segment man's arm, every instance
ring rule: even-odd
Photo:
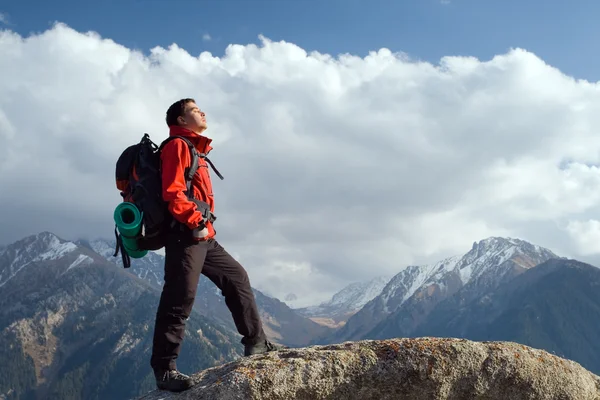
[[[168,208],[176,220],[187,225],[190,229],[194,229],[198,227],[203,218],[201,213],[197,209],[196,204],[188,199],[185,192],[187,190],[185,178],[185,170],[191,163],[190,151],[186,143],[179,139],[175,139],[166,144],[163,148],[161,153],[162,167],[162,196],[164,201],[168,202]]]

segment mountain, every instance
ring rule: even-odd
[[[133,273],[141,279],[145,280],[154,286],[162,288],[164,271],[164,256],[154,251],[150,251],[143,258],[137,259],[131,259],[131,268],[127,271]],[[123,265],[120,251],[117,257],[112,257],[115,251],[115,247],[114,243],[103,239],[97,239],[90,241],[81,240],[74,242],[79,245],[87,247],[102,256],[107,260],[121,267]]]
[[[358,312],[350,318],[344,326],[329,336],[323,336],[312,343],[331,343],[350,340],[407,336],[424,320],[432,309],[440,302],[460,291],[460,298],[466,300],[478,297],[526,270],[551,258],[559,258],[553,252],[519,239],[495,237],[491,237],[474,243],[470,251],[463,255],[449,257],[433,264],[407,267],[391,279],[379,295],[369,302]]]
[[[528,269],[515,279],[503,283],[495,290],[478,298],[468,300],[453,298],[437,306],[428,317],[414,332],[414,336],[435,336],[465,338],[478,341],[511,341],[546,350],[559,356],[577,361],[585,368],[597,374],[600,372],[600,269],[585,263],[564,259],[551,259],[533,268]]]
[[[258,290],[253,289],[266,334],[275,341],[291,347],[305,346],[315,338],[326,334],[332,330],[300,315],[278,299],[266,295]],[[194,307],[194,311],[217,321],[224,327],[231,330],[237,334],[237,330],[220,290],[206,277],[201,275]],[[149,252],[146,256],[140,259],[133,259],[129,271],[158,289],[162,289],[164,270],[164,256],[154,252]],[[122,267],[121,256],[113,257],[114,251],[114,243],[101,239],[81,243],[104,257],[109,261]]]
[[[330,300],[319,305],[295,309],[296,312],[314,321],[327,326],[335,327],[339,327],[344,325],[348,318],[357,312],[366,304],[381,293],[390,277],[386,276],[381,276],[366,282],[358,282],[350,284],[334,295]]]
[[[286,301],[294,301],[298,300],[298,299],[297,295],[293,293],[290,293],[286,295],[284,299]]]
[[[149,361],[154,320],[160,292],[153,286],[111,263],[90,249],[61,239],[47,231],[23,239],[0,250],[0,360],[0,399],[122,399],[134,397],[154,388]],[[242,347],[236,336],[204,316],[194,313],[189,319],[186,331],[186,340],[178,364],[182,370],[193,371],[214,366],[241,356]]]
[[[254,292],[258,307],[266,334],[275,341],[286,344],[291,347],[301,347],[307,345],[315,338],[330,332],[331,328],[325,327],[302,316],[282,302],[277,299],[272,298],[265,295],[254,288]]]

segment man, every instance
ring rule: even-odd
[[[156,317],[151,364],[154,371],[158,388],[171,391],[183,391],[192,386],[192,379],[177,370],[176,363],[184,336],[185,324],[192,310],[200,274],[207,276],[221,291],[245,346],[245,356],[281,349],[266,339],[246,270],[215,240],[215,232],[211,219],[206,218],[207,213],[202,211],[202,203],[214,213],[214,200],[211,181],[206,160],[199,157],[199,166],[191,185],[194,200],[189,199],[184,175],[191,162],[190,150],[184,140],[173,139],[164,146],[161,153],[163,197],[173,218],[178,222],[169,235],[165,249],[165,280]],[[166,115],[166,122],[170,130],[170,135],[183,136],[192,142],[198,153],[208,154],[212,148],[209,143],[213,140],[201,135],[207,128],[206,116],[197,106],[194,99],[188,98],[177,101],[168,108]]]

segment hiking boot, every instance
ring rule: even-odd
[[[257,354],[261,354],[267,352],[276,351],[289,348],[288,347],[280,345],[275,344],[267,340],[263,341],[253,345],[245,345],[245,351],[244,356],[249,356]]]
[[[184,391],[188,389],[193,386],[193,382],[190,377],[176,370],[164,370],[160,371],[156,371],[155,374],[157,388],[161,390],[165,390],[175,392],[179,392]]]

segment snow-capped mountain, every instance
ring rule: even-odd
[[[477,286],[484,291],[491,287],[497,287],[502,281],[512,278],[515,273],[520,273],[549,259],[561,258],[549,250],[519,239],[493,237],[478,243],[474,243],[472,248],[461,260],[457,267],[462,283],[466,286],[472,287]]]
[[[469,299],[482,295],[530,268],[552,258],[560,258],[551,251],[519,239],[491,237],[474,243],[470,251],[463,255],[452,256],[433,264],[407,267],[391,279],[379,295],[369,302],[358,312],[349,319],[345,325],[328,338],[320,339],[319,343],[335,341],[352,340],[369,337],[366,334],[375,335],[379,324],[390,323],[395,327],[384,329],[405,335],[417,326],[439,302],[459,292],[460,298]]]
[[[313,306],[296,309],[297,312],[317,322],[332,326],[336,326],[343,325],[348,318],[359,310],[371,300],[380,294],[390,278],[389,276],[380,276],[369,281],[352,283],[338,292],[328,301],[324,302],[317,306]]]
[[[131,398],[152,388],[151,371],[148,364],[152,343],[152,328],[160,295],[160,291],[123,269],[117,267],[89,248],[62,239],[51,233],[45,232],[25,238],[7,246],[0,254],[0,271],[3,283],[0,287],[0,348],[4,349],[0,358],[6,362],[0,364],[0,398],[126,398]],[[203,369],[241,355],[242,348],[235,333],[200,315],[193,315],[189,321],[186,336],[187,353],[182,355],[180,362],[184,368]]]
[[[41,232],[39,234],[27,237],[0,250],[0,287],[5,285],[20,273],[25,272],[24,269],[31,268],[37,264],[44,261],[53,261],[60,260],[64,258],[74,258],[65,268],[64,272],[78,266],[83,266],[89,264],[94,261],[92,254],[82,254],[76,244],[68,241],[62,240],[51,233],[47,232]]]
[[[447,274],[453,271],[461,259],[457,256],[453,256],[442,260],[437,263],[419,266],[409,266],[391,279],[382,291],[379,300],[382,307],[382,311],[387,314],[391,313],[403,304],[407,300],[414,295],[417,290],[433,282],[435,282],[444,287],[449,284],[443,282]]]
[[[576,260],[560,258],[551,259],[525,271],[515,279],[508,281],[481,297],[467,303],[453,295],[436,306],[425,320],[411,333],[411,337],[422,337],[426,336],[462,338],[477,341],[510,341],[545,350],[575,361],[596,374],[600,373],[600,331],[597,324],[600,319],[600,268]],[[379,339],[398,335],[396,329],[378,331]]]

